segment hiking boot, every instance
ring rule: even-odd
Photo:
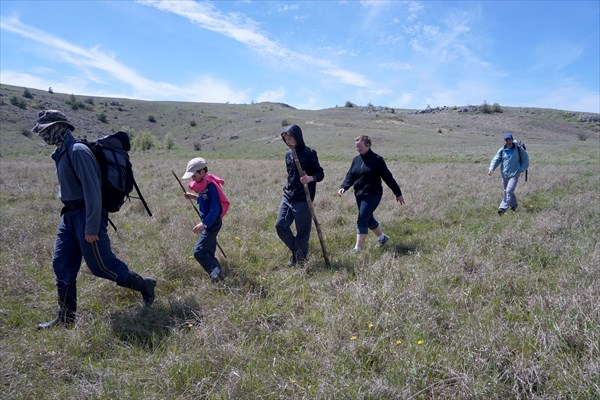
[[[498,210],[498,215],[501,216],[506,212],[506,209],[500,208]]]
[[[390,238],[386,235],[384,235],[383,239],[379,239],[378,242],[378,247],[382,247],[386,245],[385,244],[389,242]]]
[[[139,275],[137,272],[130,270],[129,275],[127,279],[124,283],[117,283],[117,285],[128,288],[138,291],[142,294],[143,302],[146,307],[150,307],[155,299],[155,293],[156,279],[148,277],[145,278]]]
[[[361,248],[357,247],[354,247],[352,250],[353,253],[357,254],[361,252]]]
[[[75,322],[75,312],[73,312],[64,308],[59,308],[57,317],[50,321],[38,324],[37,329],[42,330],[50,329],[60,324],[67,328],[69,328],[73,326]]]
[[[517,209],[517,207],[511,207],[511,209],[510,207],[511,211],[515,212]]]
[[[291,256],[289,260],[287,262],[287,266],[290,267],[295,266],[297,262],[295,257],[293,256]]]
[[[38,324],[37,330],[44,330],[52,328],[58,325],[62,325],[68,328],[73,326],[76,320],[77,300],[76,284],[71,284],[63,287],[57,288],[58,298],[58,312],[56,318],[50,321]]]

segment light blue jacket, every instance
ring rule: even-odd
[[[55,162],[58,181],[58,196],[63,203],[79,201],[84,201],[86,213],[85,235],[98,235],[99,231],[102,212],[101,176],[97,160],[91,151],[85,144],[77,143],[75,139],[71,134],[67,134],[63,143],[53,152],[51,157]],[[70,155],[66,156],[66,151],[71,151]]]
[[[529,165],[529,159],[526,151],[518,141],[513,141],[513,148],[507,148],[506,145],[499,149],[490,164],[489,169],[494,170],[501,164],[501,174],[503,178],[511,178],[526,171]]]

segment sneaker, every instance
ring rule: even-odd
[[[390,238],[386,235],[384,235],[383,239],[379,239],[378,242],[378,247],[382,247],[386,245],[385,244],[389,242]]]
[[[506,212],[506,209],[499,208],[498,211],[498,215],[501,216]]]
[[[295,258],[295,257],[292,256],[287,262],[287,266],[290,267],[295,266],[297,262]]]
[[[226,274],[221,270],[217,276],[213,278],[211,276],[211,280],[212,284],[215,284],[224,283],[226,276]]]
[[[360,253],[361,251],[361,249],[357,247],[356,247],[352,249],[352,252],[356,254],[356,253]]]
[[[517,207],[511,207],[511,209],[510,207],[511,211],[515,212],[517,209]]]

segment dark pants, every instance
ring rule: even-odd
[[[217,245],[217,237],[222,225],[222,218],[218,218],[210,228],[206,228],[202,231],[193,251],[193,255],[207,273],[214,279],[223,270],[218,260],[215,256]]]
[[[379,226],[379,222],[375,219],[373,214],[375,210],[378,206],[383,196],[379,195],[377,196],[372,196],[356,197],[356,201],[358,209],[357,228],[357,234],[367,234],[369,229],[375,229]]]
[[[309,207],[306,201],[290,202],[284,197],[281,203],[275,227],[279,237],[292,253],[292,262],[301,262],[306,260],[308,254],[310,233],[312,225],[312,219]],[[291,226],[295,221],[296,231],[296,236],[292,233]]]
[[[62,216],[56,239],[53,260],[53,267],[56,278],[56,283],[59,291],[69,285],[74,285],[81,266],[82,257],[86,262],[88,267],[94,275],[120,283],[125,283],[129,275],[129,270],[126,264],[115,256],[111,248],[110,239],[107,233],[108,213],[104,210],[102,214],[99,235],[99,240],[91,244],[85,241],[85,230],[86,212],[84,208],[68,211]]]

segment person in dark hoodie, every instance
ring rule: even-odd
[[[62,112],[55,110],[43,110],[38,113],[36,125],[31,129],[49,145],[57,146],[51,156],[55,163],[58,182],[58,195],[63,204],[54,250],[52,265],[55,274],[58,299],[58,314],[53,320],[38,325],[38,329],[47,329],[58,325],[71,326],[75,323],[77,304],[76,280],[83,258],[93,274],[104,279],[115,281],[117,285],[140,292],[145,305],[149,306],[154,302],[156,279],[148,277],[143,277],[131,269],[113,253],[107,232],[108,212],[102,207],[101,174],[99,165],[91,150],[73,137],[72,132],[75,129]]]
[[[343,182],[337,192],[340,197],[353,185],[358,211],[356,243],[353,252],[360,252],[366,240],[369,228],[378,238],[378,246],[382,247],[389,241],[389,237],[383,233],[381,226],[373,214],[382,199],[383,189],[381,181],[384,181],[394,194],[398,203],[405,204],[401,190],[388,168],[383,158],[371,150],[371,140],[369,136],[361,135],[355,139],[355,146],[359,155],[354,158]]]
[[[303,185],[307,184],[312,201],[316,193],[316,182],[322,181],[324,177],[324,170],[320,165],[316,151],[305,145],[301,128],[295,124],[285,128],[281,135],[282,139],[290,149],[286,150],[285,161],[288,174],[287,182],[283,189],[283,195],[275,227],[279,237],[292,253],[288,262],[290,266],[306,261],[309,248],[309,240],[312,224],[312,218]],[[298,171],[292,153],[291,148],[295,149],[303,172],[301,176]],[[291,229],[291,225],[294,221],[296,226],[296,236]]]

